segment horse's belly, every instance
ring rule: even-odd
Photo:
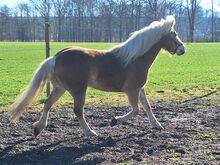
[[[119,84],[117,82],[105,80],[98,80],[94,78],[91,78],[90,80],[89,78],[88,85],[89,86],[96,89],[104,91],[119,92],[121,92],[121,88]]]

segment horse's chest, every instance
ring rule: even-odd
[[[126,77],[126,79],[124,83],[123,88],[125,91],[131,89],[141,88],[145,85],[147,78],[147,72],[145,70],[141,70],[138,72],[129,72]]]

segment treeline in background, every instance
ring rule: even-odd
[[[151,22],[163,18],[167,15],[174,15],[176,19],[176,29],[180,34],[184,41],[220,41],[220,22],[219,13],[213,11],[212,6],[210,6],[210,10],[205,10],[200,4],[201,0],[30,0],[25,3],[21,3],[13,8],[0,4],[0,41],[43,41],[45,36],[45,25],[50,25],[50,40],[59,42],[63,41],[72,42],[106,42],[123,41],[128,37],[130,33],[139,29],[147,25]]]

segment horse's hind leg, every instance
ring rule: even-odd
[[[81,127],[82,127],[83,133],[87,136],[97,136],[96,132],[91,129],[87,123],[85,119],[84,112],[84,107],[85,99],[86,89],[83,89],[81,90],[76,93],[77,92],[72,93],[72,95],[74,98],[74,112],[79,122]]]
[[[49,115],[49,111],[52,105],[64,94],[65,90],[64,88],[60,87],[54,86],[53,90],[49,97],[45,100],[44,105],[43,113],[42,114],[39,121],[38,121],[33,124],[34,130],[34,135],[37,136],[47,125],[47,120]]]
[[[140,94],[140,101],[144,108],[148,116],[149,120],[151,124],[154,128],[163,129],[163,128],[159,122],[158,122],[153,113],[148,99],[147,99],[144,89],[141,89]]]
[[[116,117],[112,120],[110,125],[113,126],[117,124],[123,123],[124,122],[128,120],[129,119],[130,119],[138,114],[139,110],[138,102],[139,98],[139,89],[135,89],[137,90],[134,90],[126,92],[126,93],[128,97],[129,102],[132,108],[132,110],[125,115],[121,116],[118,116]]]

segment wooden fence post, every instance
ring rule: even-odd
[[[45,20],[45,37],[46,51],[46,58],[49,58],[50,56],[50,43],[49,28],[50,26],[49,21],[49,17],[46,17]],[[47,85],[46,94],[47,92],[47,98],[50,94],[50,82],[48,82]]]

